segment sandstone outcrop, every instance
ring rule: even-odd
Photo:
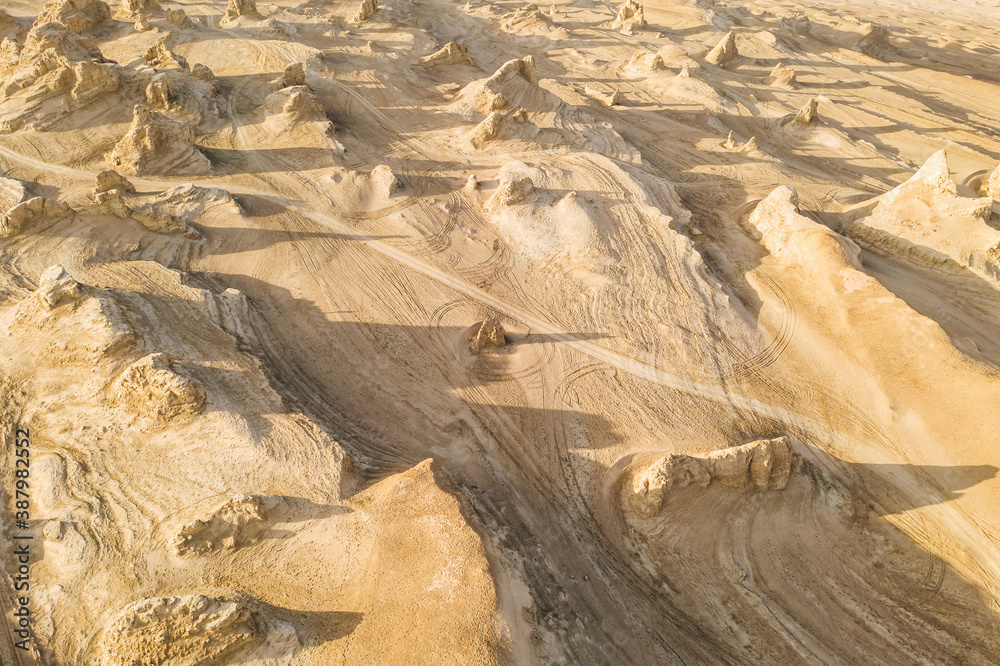
[[[291,122],[327,122],[328,118],[324,109],[312,91],[304,85],[298,85],[284,88],[269,95],[265,98],[263,109],[266,116],[274,116],[280,114],[285,114],[286,119]]]
[[[389,166],[383,165],[379,165],[370,171],[369,177],[370,181],[378,192],[384,197],[388,197],[395,193],[402,185]]]
[[[237,549],[254,541],[265,527],[265,511],[260,498],[250,495],[236,495],[207,518],[193,521],[185,525],[174,538],[172,545],[174,552],[181,556]]]
[[[47,309],[52,309],[65,299],[74,300],[82,296],[81,285],[60,265],[52,265],[41,274],[36,295]]]
[[[117,190],[130,193],[135,192],[135,187],[129,180],[115,170],[105,170],[98,174],[95,181],[94,194],[101,193],[111,190]]]
[[[612,29],[620,29],[624,32],[631,33],[643,29],[648,26],[644,16],[644,12],[643,7],[634,0],[626,0],[619,8],[611,24]]]
[[[195,27],[195,25],[191,18],[187,15],[183,9],[168,9],[166,12],[166,21],[169,26],[180,29],[191,29]]]
[[[804,128],[816,124],[817,120],[818,98],[812,98],[797,111],[796,114],[784,117],[779,123],[782,126],[790,126],[796,128]]]
[[[980,188],[980,194],[983,196],[988,196],[1000,201],[1000,166],[992,171],[988,178],[985,178]]]
[[[141,105],[135,105],[133,119],[128,131],[116,145],[107,159],[112,167],[127,175],[192,175],[205,174],[211,172],[211,164],[194,144],[194,130],[189,124],[174,121]]]
[[[163,8],[160,4],[158,0],[121,0],[118,16],[121,18],[130,19],[156,12],[162,12]]]
[[[148,48],[143,57],[149,65],[157,70],[176,69],[189,69],[186,59],[171,50],[161,41]]]
[[[524,201],[534,193],[534,183],[528,175],[520,175],[514,172],[503,172],[500,177],[498,187],[484,206],[488,211],[497,212],[507,207]]]
[[[198,594],[184,596],[141,599],[126,607],[105,631],[101,644],[101,666],[121,666],[125,664],[167,664],[186,665],[226,663],[240,651],[256,646],[263,638],[251,611],[239,603],[211,598]]]
[[[263,18],[258,11],[255,0],[229,0],[224,16],[224,20],[233,21],[241,17],[247,17],[255,19]]]
[[[278,83],[278,88],[285,88],[299,86],[306,86],[305,68],[303,62],[295,62],[286,66]]]
[[[134,219],[151,231],[159,233],[184,233],[188,228],[188,223],[198,220],[205,213],[221,206],[227,215],[241,215],[240,208],[228,192],[217,188],[205,188],[190,184],[175,187],[154,195],[129,196],[130,189],[111,187],[101,192],[95,192],[94,206],[89,210],[113,215],[123,219]]]
[[[477,148],[481,148],[496,136],[500,129],[504,118],[502,112],[495,111],[490,113],[487,117],[470,131],[469,136],[469,140],[472,145]]]
[[[378,0],[362,0],[357,11],[352,20],[355,22],[363,22],[369,20],[378,11],[379,7]]]
[[[486,79],[470,83],[463,90],[459,97],[468,99],[469,103],[485,115],[508,106],[508,101],[504,93],[515,79],[521,79],[531,85],[537,85],[537,76],[534,59],[529,55],[519,59],[513,59],[506,62],[493,74]]]
[[[0,238],[20,233],[25,229],[43,220],[57,219],[68,215],[72,212],[69,206],[63,202],[50,200],[40,196],[30,196],[24,188],[9,184],[4,184],[4,198],[13,202],[10,207],[0,213]],[[5,177],[4,181],[12,180]],[[14,201],[20,195],[20,200]]]
[[[793,88],[797,85],[795,70],[781,63],[777,63],[768,76],[768,84],[776,87]]]
[[[146,88],[145,95],[147,105],[152,108],[166,109],[170,108],[173,95],[171,80],[163,73],[156,74]]]
[[[708,53],[705,58],[708,63],[723,67],[735,60],[739,55],[736,43],[736,37],[734,31],[729,31]]]
[[[673,453],[666,455],[636,477],[633,482],[632,493],[636,506],[643,515],[652,516],[660,513],[673,487],[682,488],[694,484],[703,488],[709,487],[713,481],[732,488],[761,490],[766,489],[781,490],[785,488],[791,471],[792,455],[792,439],[786,436],[773,439],[761,440],[738,446],[714,451],[702,456],[695,456]]]
[[[884,195],[870,215],[853,222],[846,229],[849,236],[871,247],[885,249],[917,261],[934,265],[954,263],[990,280],[1000,280],[1000,231],[988,224],[993,202],[992,197],[970,198],[959,196],[956,183],[951,178],[945,151],[941,150],[931,156],[911,178]]]
[[[480,353],[487,349],[504,347],[507,343],[504,329],[497,316],[494,315],[484,320],[468,343],[469,349],[474,353]]]
[[[111,12],[107,3],[102,0],[51,0],[43,6],[33,25],[38,26],[46,23],[55,22],[65,26],[69,31],[80,34],[107,22],[111,19]]]
[[[884,27],[868,22],[863,22],[852,18],[839,22],[834,27],[815,22],[808,23],[809,35],[821,41],[838,46],[860,52],[877,59],[885,59],[898,51],[889,41],[889,31]]]
[[[8,39],[0,47],[0,74],[4,75],[0,88],[0,128],[9,131],[28,125],[34,128],[53,122],[68,111],[81,106],[105,94],[119,90],[120,76],[116,66],[107,63],[91,41],[68,30],[59,23],[50,22],[37,25],[28,32],[23,46],[18,53],[16,43]]]
[[[114,403],[135,413],[162,422],[170,421],[184,416],[194,416],[201,412],[205,403],[205,390],[195,381],[175,371],[168,356],[162,353],[153,353],[138,360],[126,368],[112,386],[111,390]]]
[[[430,65],[452,65],[465,64],[475,66],[476,64],[469,51],[466,45],[451,41],[434,53],[423,58],[423,62]]]

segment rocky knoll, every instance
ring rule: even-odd
[[[791,471],[793,444],[792,438],[786,436],[773,439],[761,440],[739,446],[713,451],[701,457],[675,453],[668,454],[634,478],[632,489],[633,500],[643,515],[654,515],[660,511],[674,487],[682,488],[692,484],[707,488],[713,481],[732,488],[761,490],[766,489],[780,490],[785,488]]]
[[[116,145],[108,157],[109,165],[123,173],[131,175],[192,175],[205,174],[211,172],[211,162],[195,147],[193,128],[188,124],[172,120],[141,105],[135,105],[133,113],[133,120],[127,132]]]
[[[854,221],[845,230],[851,237],[880,251],[900,254],[921,263],[958,265],[991,280],[1000,280],[1000,231],[988,222],[994,201],[991,197],[969,198],[959,196],[956,183],[951,177],[945,150],[941,150],[931,156],[919,170],[905,182],[884,195],[870,215]]]

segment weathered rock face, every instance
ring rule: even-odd
[[[453,41],[448,43],[436,52],[423,58],[423,62],[432,65],[452,65],[465,64],[475,66],[476,64],[469,51],[466,45],[457,43]]]
[[[534,191],[534,184],[529,176],[510,173],[505,173],[501,175],[497,189],[487,202],[485,208],[490,211],[497,212],[508,206],[522,202],[528,198]]]
[[[470,340],[468,345],[470,350],[474,353],[480,353],[488,349],[505,347],[507,343],[504,329],[497,316],[492,316],[482,322],[476,333]]]
[[[733,31],[729,31],[709,52],[705,58],[706,62],[722,67],[736,59],[739,55],[737,48],[735,34]]]
[[[176,597],[149,598],[137,601],[124,609],[106,631],[101,642],[101,666],[120,666],[124,664],[174,664],[178,665],[221,664],[241,650],[251,648],[263,639],[251,611],[238,603],[209,598],[201,594]]]
[[[62,300],[76,300],[82,296],[81,288],[78,282],[68,274],[61,265],[53,265],[45,270],[40,277],[38,289],[36,293],[39,300],[49,309],[56,307]]]
[[[327,121],[326,112],[312,91],[304,85],[298,85],[281,89],[267,96],[263,105],[265,115],[287,114],[288,119],[294,122]]]
[[[369,20],[377,11],[379,7],[378,0],[362,0],[356,13],[352,20],[355,22],[361,22]]]
[[[205,392],[198,383],[172,370],[170,359],[164,353],[153,353],[127,367],[112,386],[113,402],[143,416],[147,416],[156,421],[165,422],[184,416],[192,416],[201,412],[205,402]]]
[[[34,26],[27,34],[23,48],[18,52],[17,45],[11,40],[5,40],[0,47],[0,73],[3,77],[0,89],[0,127],[5,130],[16,130],[30,123],[40,123],[56,119],[65,112],[119,88],[120,78],[116,66],[107,63],[90,40],[71,32],[59,23],[50,22]]]
[[[240,17],[261,18],[261,16],[257,9],[255,0],[229,0],[225,14],[223,19],[230,20],[234,20]]]
[[[118,16],[122,18],[134,18],[154,12],[161,12],[164,10],[157,0],[122,0],[119,9]]]
[[[210,161],[194,146],[194,133],[191,125],[171,120],[138,104],[134,109],[133,120],[127,133],[116,145],[108,157],[110,165],[124,174],[133,175],[190,175],[205,174],[211,171]]]
[[[283,88],[306,85],[305,70],[303,62],[295,62],[286,66],[280,79],[279,78],[278,88]]]
[[[50,0],[43,8],[36,19],[34,25],[38,26],[50,22],[58,22],[74,33],[82,33],[106,22],[112,18],[109,6],[102,0]]]
[[[660,512],[673,487],[685,487],[693,483],[705,489],[714,481],[733,488],[762,490],[767,488],[778,490],[785,489],[791,471],[792,455],[792,439],[786,436],[773,439],[761,440],[739,446],[714,451],[704,456],[694,456],[672,453],[665,456],[634,478],[632,493],[635,504],[641,514],[651,516]]]
[[[94,194],[106,192],[110,190],[119,190],[123,192],[135,192],[135,187],[129,180],[115,170],[106,170],[99,173],[96,178],[94,190]]]
[[[945,151],[941,150],[931,156],[911,178],[884,195],[871,214],[850,224],[847,229],[848,235],[870,246],[887,248],[912,260],[933,265],[953,262],[991,280],[1000,280],[1000,232],[988,223],[993,203],[992,197],[968,198],[959,196],[956,183],[951,178]]]
[[[165,74],[161,73],[153,77],[145,91],[146,103],[153,108],[168,109],[171,105],[171,100],[173,96],[172,86],[169,78]]]
[[[184,526],[175,537],[172,544],[174,551],[180,556],[236,549],[254,541],[265,527],[265,512],[260,498],[249,495],[236,495],[206,519],[192,521]]]
[[[381,194],[386,197],[390,196],[396,192],[402,185],[402,184],[394,174],[389,166],[383,165],[377,165],[370,173],[370,179],[372,183]]]
[[[161,41],[156,43],[148,49],[144,55],[146,62],[152,67],[159,70],[170,69],[188,69],[188,64],[184,58],[174,53]]]
[[[633,0],[626,0],[619,8],[614,19],[611,24],[612,29],[620,29],[624,32],[631,33],[645,28],[647,24],[644,18],[644,12],[643,7]]]
[[[998,166],[982,184],[980,190],[980,194],[983,196],[988,196],[1000,201],[1000,166]]]
[[[25,198],[16,203],[0,215],[0,237],[14,235],[43,220],[64,217],[72,212],[69,206],[63,202],[54,201],[38,196]]]
[[[500,129],[503,119],[503,114],[495,110],[469,132],[469,140],[472,145],[478,148],[482,148],[484,146],[496,136]]]

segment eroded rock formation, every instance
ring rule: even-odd
[[[736,36],[733,31],[729,31],[708,53],[705,57],[706,62],[723,67],[735,60],[739,55],[736,43]]]
[[[195,146],[193,128],[188,124],[172,120],[141,105],[135,105],[133,119],[128,131],[116,145],[107,159],[112,167],[127,175],[188,175],[205,174],[211,172],[211,163]]]
[[[257,645],[263,638],[251,611],[239,603],[210,598],[199,594],[182,596],[150,598],[137,601],[125,608],[104,632],[101,642],[100,657],[102,666],[120,666],[124,664],[220,664],[235,656],[238,651]]]
[[[474,353],[480,353],[488,349],[500,348],[505,347],[507,343],[504,329],[497,316],[494,315],[483,321],[469,342],[469,349]]]
[[[706,488],[714,481],[723,485],[739,489],[769,489],[780,490],[785,488],[791,471],[793,440],[787,436],[773,439],[761,440],[738,446],[714,451],[703,456],[695,456],[673,453],[669,454],[635,477],[632,488],[632,494],[640,513],[649,516],[656,515],[667,502],[671,490],[675,487],[682,488],[692,484]]]

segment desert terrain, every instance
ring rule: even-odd
[[[565,1],[258,0],[0,0],[0,386],[4,432],[2,665],[665,664],[1000,664],[1000,2],[994,0]],[[30,589],[18,587],[17,544],[30,544]],[[20,608],[30,609],[30,639],[18,633]]]

